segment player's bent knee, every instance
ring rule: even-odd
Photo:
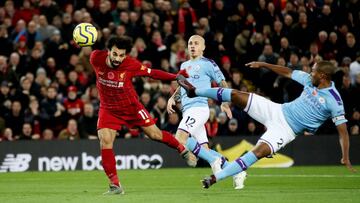
[[[113,147],[113,143],[116,135],[116,131],[111,129],[102,129],[98,130],[98,131],[100,142],[100,144],[102,148],[111,148]]]
[[[265,143],[261,142],[259,143],[258,143],[252,151],[258,159],[269,156],[270,154],[271,156],[272,151],[269,145]]]
[[[231,94],[231,101],[242,108],[245,108],[247,104],[249,96],[249,93],[236,90],[233,90]]]
[[[190,135],[186,132],[181,130],[178,130],[175,135],[175,137],[181,144],[185,145],[187,141],[187,139],[189,136]]]

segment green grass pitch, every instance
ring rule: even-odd
[[[0,203],[17,202],[79,202],[83,203],[98,202],[164,202],[168,203],[183,202],[189,203],[198,202],[214,202],[218,203],[237,202],[245,203],[256,202],[307,202],[332,202],[336,203],[351,202],[360,202],[360,173],[351,173],[343,166],[316,166],[312,167],[294,167],[283,169],[249,169],[245,189],[237,191],[233,189],[231,178],[216,184],[208,190],[202,189],[199,179],[210,173],[210,168],[197,168],[146,170],[132,170],[118,171],[122,184],[125,189],[125,195],[107,196],[101,194],[107,190],[107,182],[103,171],[81,172],[37,172],[15,173],[0,173]],[[359,165],[355,169],[360,170]]]

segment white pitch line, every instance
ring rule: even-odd
[[[360,178],[360,176],[358,175],[335,175],[317,174],[306,174],[308,175],[302,174],[248,174],[248,176],[253,177],[275,177],[279,178],[284,177],[304,178]]]

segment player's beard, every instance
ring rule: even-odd
[[[316,87],[320,84],[319,79],[317,79],[313,77],[311,79],[312,85]]]
[[[111,57],[108,57],[109,62],[110,64],[109,65],[113,68],[118,68],[116,67],[120,66],[121,62],[120,61],[112,60]]]

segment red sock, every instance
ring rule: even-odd
[[[180,153],[184,151],[185,149],[185,148],[182,144],[181,145],[178,141],[172,134],[166,131],[162,131],[162,133],[163,137],[161,142],[162,142],[175,149]]]
[[[119,180],[117,174],[115,156],[113,150],[114,149],[102,149],[101,152],[102,160],[102,164],[105,172],[112,184],[119,186]]]

